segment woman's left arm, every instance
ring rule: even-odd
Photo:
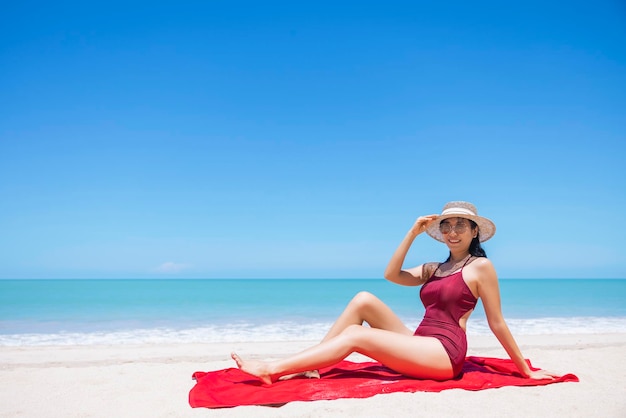
[[[558,377],[558,375],[542,370],[532,371],[526,362],[517,344],[504,319],[501,308],[501,301],[497,274],[490,260],[483,258],[474,262],[478,279],[478,294],[482,301],[485,312],[490,329],[499,341],[509,356],[523,376],[535,379],[542,379]]]

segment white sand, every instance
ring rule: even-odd
[[[196,371],[215,370],[234,366],[228,355],[233,349],[246,357],[267,359],[298,351],[312,343],[308,342],[247,343],[194,345],[97,346],[0,348],[0,417],[9,417],[326,417],[335,416],[362,417],[573,417],[626,417],[626,333],[605,335],[517,336],[523,354],[536,366],[562,373],[574,373],[580,378],[579,384],[570,382],[536,387],[510,387],[478,391],[450,390],[437,393],[400,393],[377,395],[372,398],[290,403],[279,408],[252,406],[213,410],[202,408],[193,409],[188,404],[188,393],[194,383],[190,376]],[[468,354],[506,358],[504,351],[493,337],[474,337],[469,340],[470,350]],[[352,361],[368,360],[360,356],[351,356]]]

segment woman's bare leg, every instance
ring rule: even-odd
[[[328,341],[341,333],[347,328],[353,325],[361,325],[366,321],[370,327],[391,331],[412,336],[413,332],[405,326],[399,318],[387,305],[374,295],[368,292],[360,292],[351,300],[322,340],[322,342]],[[284,380],[296,377],[303,376],[309,378],[320,378],[318,370],[306,370],[306,371],[289,374],[282,376],[279,380]]]
[[[434,338],[409,335],[390,331],[356,325],[351,325],[339,334],[297,354],[280,360],[269,362],[244,360],[233,352],[232,357],[242,371],[257,377],[265,383],[269,384],[284,375],[330,366],[342,360],[350,354],[356,352],[363,354],[405,375],[416,377],[438,379],[447,379],[453,377],[452,367],[448,356],[440,342]]]
[[[373,328],[377,328],[409,335],[414,333],[405,326],[399,318],[387,305],[374,295],[368,292],[359,292],[348,304],[342,313],[337,319],[321,342],[326,341],[338,335],[351,325],[362,325],[365,321]]]

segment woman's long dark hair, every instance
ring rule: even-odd
[[[469,252],[471,256],[478,257],[487,257],[485,250],[482,247],[480,241],[480,231],[478,231],[477,235],[471,242],[469,248]],[[472,229],[478,228],[477,224],[473,220],[467,219],[470,223]],[[451,255],[450,253],[445,262],[450,260]]]

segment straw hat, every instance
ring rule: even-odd
[[[441,215],[426,230],[427,234],[439,241],[444,242],[443,236],[439,229],[440,223],[445,219],[458,217],[472,220],[479,226],[479,238],[480,242],[486,241],[495,235],[496,228],[495,224],[487,218],[478,215],[476,208],[474,205],[468,202],[460,201],[454,201],[446,204],[443,208]]]

